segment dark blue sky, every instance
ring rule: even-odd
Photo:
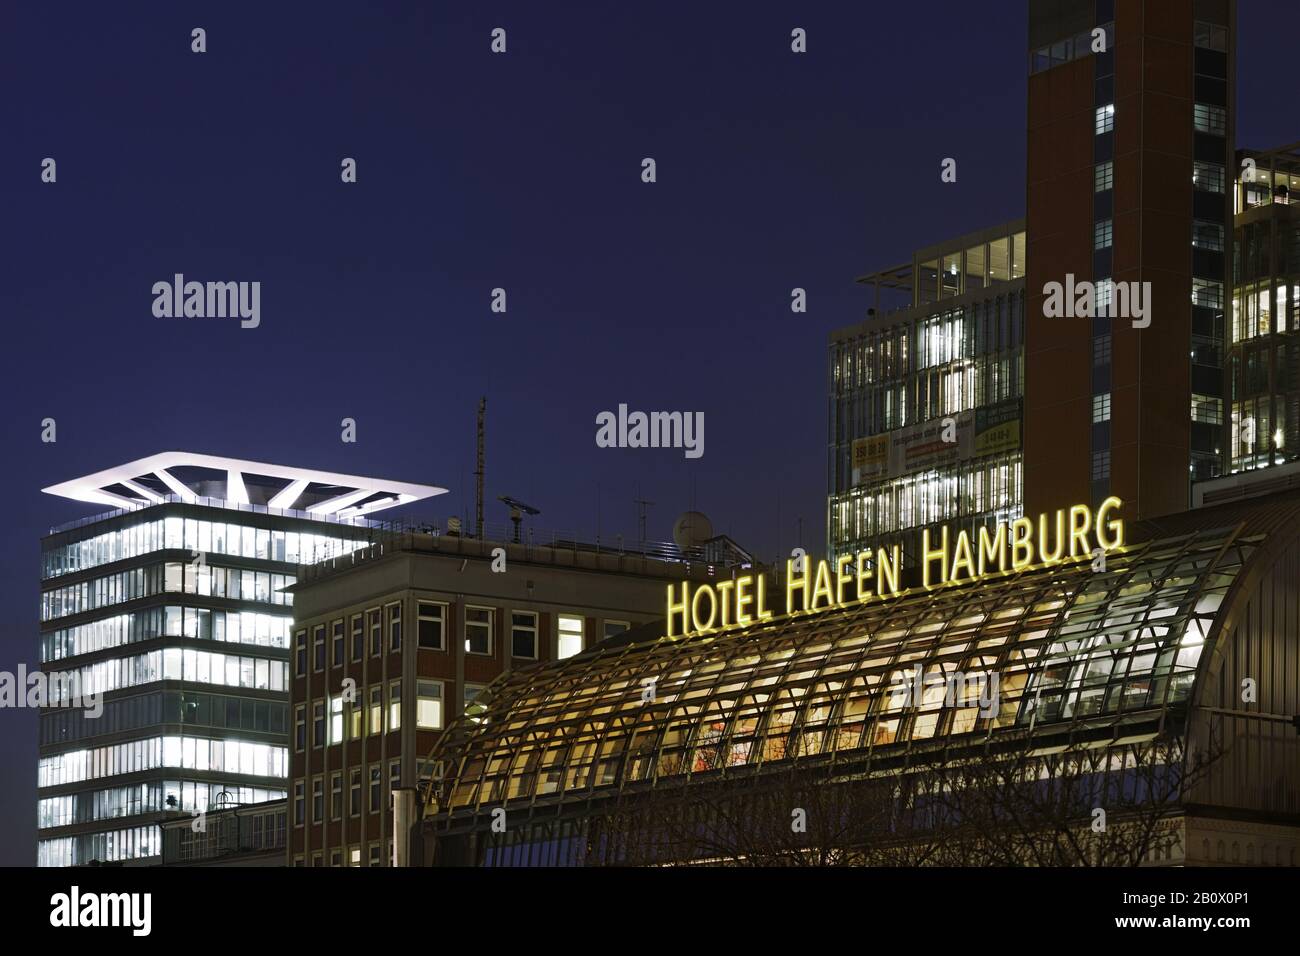
[[[862,317],[868,300],[855,275],[909,258],[910,249],[1024,214],[1025,15],[1020,3],[850,3],[591,4],[254,3],[9,4],[0,13],[0,206],[4,465],[0,493],[10,509],[0,561],[0,670],[37,662],[38,540],[50,526],[97,509],[39,494],[42,486],[163,450],[180,449],[446,485],[452,493],[411,511],[438,520],[473,508],[474,405],[488,395],[488,520],[506,517],[495,496],[508,493],[542,508],[538,528],[635,535],[634,488],[654,501],[648,536],[668,539],[673,517],[693,504],[765,558],[794,546],[799,516],[806,547],[823,545],[826,441],[825,333]],[[1239,143],[1264,146],[1300,139],[1290,65],[1292,4],[1249,0],[1240,24]],[[0,710],[0,863],[34,860],[36,730],[32,711]],[[679,451],[597,449],[594,416],[622,402],[634,409],[705,412],[705,456],[688,462]],[[261,281],[261,328],[242,331],[235,320],[155,319],[150,286],[179,272],[192,279]],[[940,183],[939,161],[958,158],[958,183]],[[359,183],[340,183],[340,160],[357,158]],[[807,29],[809,53],[790,53],[790,29]],[[808,314],[790,313],[793,286],[808,289]],[[359,442],[339,442],[341,418],[357,419]],[[488,51],[493,27],[508,30],[508,53]],[[192,27],[207,29],[208,53],[190,53]],[[40,161],[57,159],[58,184],[40,183]],[[489,311],[491,289],[507,289],[508,313]],[[657,159],[658,183],[640,182],[642,158]],[[58,443],[40,442],[40,422],[57,419]]]

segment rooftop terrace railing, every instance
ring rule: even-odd
[[[189,500],[173,495],[159,496],[160,500],[141,504],[135,507],[116,509],[72,520],[51,528],[48,534],[55,534],[94,524],[124,515],[136,513],[165,504],[192,504],[204,507],[293,518],[361,528],[377,527],[383,524],[360,516],[342,517],[336,514],[320,514],[301,510],[276,508],[265,505],[238,503],[223,499],[202,497]]]

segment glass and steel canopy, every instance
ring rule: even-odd
[[[678,639],[655,637],[598,646],[575,658],[506,674],[475,700],[476,711],[450,727],[430,757],[443,773],[427,794],[426,820],[476,825],[496,808],[533,817],[623,792],[769,773],[807,763],[833,773],[893,761],[913,748],[966,747],[1007,734],[1123,739],[1129,728],[1148,727],[1188,700],[1225,596],[1264,537],[1237,522],[1206,530],[1187,523],[1179,533],[1152,537],[1107,555],[1104,569],[1088,560],[996,576],[977,584],[911,591],[895,599],[780,618],[735,631]]]

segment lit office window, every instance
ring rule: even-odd
[[[511,650],[512,656],[518,658],[535,659],[538,655],[537,645],[538,625],[537,613],[531,612],[517,612],[512,612]]]
[[[492,609],[483,607],[465,606],[465,649],[467,653],[486,655],[491,655],[493,651],[492,642]]]
[[[402,694],[401,679],[390,682],[389,688],[389,731],[399,730],[401,726],[401,700]]]
[[[1195,161],[1193,165],[1193,183],[1195,189],[1208,192],[1223,194],[1225,186],[1225,171],[1223,165],[1206,162]]]
[[[1221,309],[1223,305],[1223,284],[1217,281],[1193,277],[1192,301],[1194,305],[1210,308]]]
[[[1092,419],[1093,423],[1097,423],[1109,421],[1111,417],[1111,394],[1108,392],[1092,396]]]
[[[1221,107],[1206,104],[1196,103],[1193,110],[1194,120],[1194,127],[1196,131],[1219,136],[1226,135],[1226,110]]]
[[[1095,286],[1095,307],[1097,316],[1106,317],[1111,315],[1113,302],[1114,284],[1110,277],[1105,277],[1097,280]]]
[[[417,609],[418,618],[417,625],[418,646],[425,649],[444,650],[443,633],[445,614],[445,605],[437,603],[425,602],[417,602]]]
[[[1202,220],[1194,220],[1192,231],[1192,247],[1213,251],[1223,251],[1224,226],[1218,223]]]
[[[1112,132],[1114,128],[1114,104],[1108,104],[1096,108],[1095,113],[1095,134],[1100,135],[1106,133]]]
[[[363,722],[364,712],[364,707],[361,701],[355,700],[348,704],[348,739],[357,740],[364,736]]]
[[[1094,249],[1099,250],[1111,247],[1113,239],[1113,227],[1111,219],[1103,219],[1094,223]]]
[[[437,681],[422,681],[417,681],[416,722],[417,728],[438,730],[442,728],[443,714],[442,694],[443,690],[442,683]]]
[[[1094,187],[1096,192],[1102,192],[1113,188],[1113,162],[1109,160],[1095,165],[1094,170]]]
[[[568,615],[558,615],[557,623],[558,639],[556,659],[564,659],[580,653],[583,649],[583,637],[584,619],[578,616]]]
[[[1222,398],[1193,393],[1191,399],[1191,419],[1196,422],[1215,425],[1222,425]]]
[[[343,699],[341,695],[330,698],[330,744],[337,744],[343,741],[344,720],[343,715]]]

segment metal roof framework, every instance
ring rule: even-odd
[[[1089,740],[1117,743],[1150,737],[1174,709],[1185,708],[1219,630],[1220,606],[1265,536],[1241,522],[1211,529],[1165,534],[1108,556],[1104,572],[1087,562],[1027,570],[977,584],[911,592],[897,599],[783,618],[737,632],[596,648],[572,659],[506,674],[476,699],[474,713],[453,723],[429,757],[446,772],[429,790],[426,821],[438,832],[488,831],[495,809],[504,808],[512,822],[556,819],[637,791],[763,776],[803,765],[831,775],[905,764],[911,751],[982,748],[1014,734],[1056,745]],[[968,675],[996,674],[997,706],[981,710]],[[920,696],[905,692],[918,666],[925,677]],[[948,694],[946,680],[966,674],[966,692]]]

